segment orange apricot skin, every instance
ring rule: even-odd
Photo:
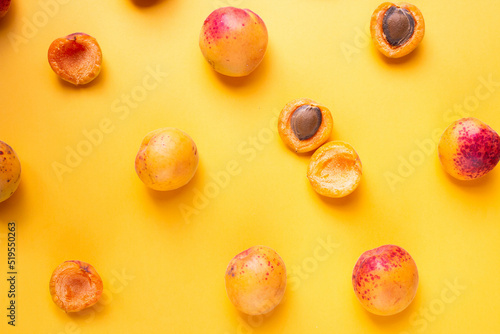
[[[413,300],[417,291],[419,279],[417,266],[415,262],[408,252],[399,246],[391,245],[386,245],[364,252],[358,260],[353,270],[352,278],[352,282],[355,294],[357,298],[365,309],[370,312],[377,315],[387,316],[396,314],[404,310]]]
[[[500,136],[489,126],[483,122],[475,118],[463,118],[454,122],[445,130],[440,139],[438,146],[438,153],[441,164],[444,170],[453,177],[460,180],[473,180],[484,176],[492,170],[498,163],[500,159]]]
[[[330,110],[326,107],[308,98],[298,98],[287,103],[280,113],[278,120],[278,132],[283,142],[296,153],[306,153],[314,150],[326,142],[330,136],[333,128],[333,119]],[[310,105],[318,108],[321,110],[322,118],[322,122],[315,135],[308,139],[304,140],[299,140],[295,135],[290,125],[292,116],[296,109],[304,105]]]
[[[410,53],[419,45],[423,38],[425,33],[425,22],[421,11],[414,5],[404,2],[396,4],[389,2],[385,2],[378,6],[377,8],[371,16],[370,29],[372,39],[376,47],[381,53],[390,58],[399,58],[407,55]],[[385,13],[391,6],[407,9],[413,16],[415,23],[414,31],[412,37],[404,44],[398,47],[391,46],[387,41],[382,27]]]
[[[286,286],[286,268],[284,262],[277,252],[270,248],[265,246],[254,246],[242,252],[234,257],[230,262],[227,268],[225,276],[225,282],[227,295],[234,306],[241,312],[251,315],[259,315],[271,312],[281,301],[284,295]]]
[[[4,17],[7,13],[9,9],[11,4],[11,0],[0,0],[0,18]]]
[[[0,203],[10,198],[17,189],[19,185],[21,176],[21,166],[20,161],[15,151],[9,145],[2,141],[0,141]]]
[[[102,65],[102,52],[100,47],[95,38],[84,33],[74,33],[64,37],[58,38],[51,43],[48,52],[48,61],[53,71],[62,79],[75,85],[83,85],[88,83],[95,79],[100,73]]]
[[[312,156],[308,167],[307,176],[314,190],[321,195],[333,198],[338,198],[346,196],[353,192],[358,187],[362,174],[362,165],[359,156],[352,146],[347,143],[340,141],[331,141],[320,147]]]
[[[103,284],[101,279],[95,268],[86,262],[73,260],[66,261],[59,265],[54,271],[50,279],[49,288],[54,303],[60,308],[66,312],[78,312],[97,303],[103,292]]]
[[[173,190],[181,187],[185,185],[192,179],[196,172],[199,161],[199,156],[196,144],[190,136],[182,130],[174,128],[162,128],[151,132],[143,139],[135,160],[135,169],[138,176],[145,185],[154,190],[163,191]]]
[[[247,76],[256,69],[263,59],[266,52],[268,41],[268,32],[264,21],[255,13],[248,9],[243,9],[232,7],[224,7],[215,10],[205,20],[200,33],[199,40],[199,44],[202,54],[215,71],[224,75],[234,77],[238,77]]]

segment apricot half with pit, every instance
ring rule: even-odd
[[[268,32],[263,20],[255,13],[248,9],[243,9],[232,7],[225,7],[214,10],[205,20],[200,33],[199,40],[199,44],[202,54],[215,71],[227,76],[238,77],[246,76],[256,69],[261,62],[266,52],[268,41]]]
[[[338,198],[346,196],[353,192],[359,184],[362,174],[362,165],[359,156],[352,146],[347,143],[340,141],[334,141],[326,143],[322,146],[312,155],[307,172],[307,176],[314,190],[321,195],[334,198]]]
[[[9,9],[11,4],[11,0],[0,0],[0,17],[1,19],[4,15],[5,16]]]
[[[66,312],[77,312],[89,307],[98,302],[103,290],[103,284],[101,279],[94,267],[87,263],[73,260],[64,262],[55,269],[51,277],[49,287],[52,298],[56,305]]]
[[[372,15],[370,25],[371,37],[377,49],[386,56],[392,58],[397,58],[405,56],[414,50],[420,43],[424,37],[425,29],[425,24],[423,16],[419,9],[414,5],[404,2],[397,4],[385,2],[376,9]]]
[[[21,172],[21,165],[18,157],[14,150],[9,145],[2,141],[0,141],[0,202],[4,201],[11,197],[18,187],[20,182]]]
[[[102,58],[102,53],[100,47],[95,38],[83,33],[74,33],[64,37],[58,38],[51,43],[48,52],[48,57],[49,63],[53,71],[62,79],[75,85],[83,85],[88,83],[95,79],[99,74],[101,70]]]
[[[288,102],[280,113],[278,120],[278,133],[285,144],[297,153],[304,153],[314,150],[327,141],[331,134],[333,126],[333,118],[328,108],[308,98],[301,98]]]
[[[438,152],[441,164],[446,172],[452,176],[460,180],[470,180],[479,178],[490,172],[498,163],[500,159],[500,135],[489,126],[483,122],[475,118],[463,118],[451,124],[444,132],[438,144]]]
[[[162,128],[149,133],[143,140],[135,160],[135,165],[136,173],[144,184],[152,189],[162,191],[173,190],[181,187],[188,183],[194,175],[197,169],[199,161],[199,157],[196,144],[188,134],[181,130],[174,128]]]
[[[234,306],[241,312],[251,315],[259,315],[268,313],[274,309],[281,301],[284,295],[286,286],[286,270],[285,265],[282,259],[275,250],[265,246],[254,246],[236,255],[230,262],[227,268],[225,276],[225,282],[227,295]]]
[[[386,245],[364,252],[360,257],[355,265],[352,275],[352,282],[355,294],[357,298],[365,309],[374,314],[387,316],[401,312],[410,304],[416,295],[419,279],[417,267],[415,262],[408,252],[399,246],[391,245]]]

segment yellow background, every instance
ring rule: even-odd
[[[10,13],[0,21],[0,139],[14,147],[22,162],[22,181],[16,194],[0,205],[1,333],[499,333],[500,168],[477,182],[462,183],[450,179],[439,166],[434,137],[462,115],[472,115],[500,131],[499,1],[414,1],[425,17],[426,34],[420,47],[404,60],[386,60],[374,48],[367,34],[367,24],[379,1],[157,0],[57,0],[14,0]],[[349,142],[358,152],[364,165],[361,186],[348,198],[324,199],[312,190],[305,175],[310,155],[298,156],[286,148],[276,133],[276,115],[289,100],[307,96],[329,107],[335,120],[332,138]],[[214,8],[229,5],[252,9],[264,19],[269,32],[269,46],[264,61],[251,76],[239,79],[225,78],[213,72],[200,53],[197,40],[202,23]],[[420,283],[416,298],[409,308],[397,316],[381,317],[368,314],[356,300],[351,284],[352,267],[363,251],[385,244],[397,244],[410,252],[419,267]],[[258,243],[275,248],[288,266],[289,284],[283,303],[269,316],[248,318],[234,310],[225,293],[224,272],[232,256]],[[182,128],[194,138],[200,153],[200,166],[194,179],[182,189],[162,194],[146,189],[135,173],[134,160],[142,138],[152,130],[166,126]],[[80,30],[97,38],[104,58],[102,74],[87,87],[76,88],[59,80],[47,63],[47,48],[54,39]],[[67,315],[52,303],[47,285],[54,267],[70,258],[90,262],[102,276],[106,290],[99,304],[80,315]],[[6,237],[8,221],[17,221],[18,299],[17,327],[7,326]],[[68,149],[85,152],[59,178],[53,166],[67,163]],[[149,71],[163,72],[155,89],[144,90]],[[85,132],[95,133],[94,143],[89,147]],[[106,133],[96,134],[104,122]],[[181,209],[193,209],[183,216]]]

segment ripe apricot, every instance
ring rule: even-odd
[[[353,270],[352,279],[353,288],[357,298],[365,309],[374,314],[387,316],[401,312],[411,303],[416,294],[419,278],[416,264],[408,252],[399,246],[391,245],[386,245],[364,252],[359,258]]]
[[[485,175],[489,172],[496,166],[500,159],[500,136],[493,129],[483,122],[475,118],[463,118],[451,124],[444,132],[438,144],[438,152],[441,163],[445,171],[454,177],[460,180],[470,180],[479,178]]]
[[[261,62],[266,52],[268,41],[268,32],[263,20],[256,14],[248,9],[243,9],[232,7],[225,7],[214,10],[205,20],[200,33],[199,40],[199,44],[202,54],[215,71],[227,76],[238,77],[246,76],[256,69]]]
[[[21,165],[18,157],[14,150],[10,146],[4,142],[0,140],[0,202],[4,201],[11,197],[12,195],[17,189],[20,182],[21,170]]]
[[[397,58],[405,56],[414,50],[423,39],[425,31],[425,24],[423,16],[419,9],[414,5],[404,2],[397,4],[385,2],[376,9],[372,15],[370,25],[371,37],[377,49],[386,56],[392,58]]]
[[[340,141],[333,141],[327,143],[322,146],[312,155],[307,172],[307,176],[314,190],[321,195],[334,198],[338,198],[346,196],[353,192],[357,187],[360,181],[362,173],[362,165],[359,156],[352,146],[347,143]]]
[[[143,140],[135,160],[135,167],[137,175],[145,185],[155,190],[163,191],[176,189],[182,187],[190,181],[194,175],[198,167],[199,157],[196,145],[192,138],[188,134],[181,130],[174,128],[162,128],[149,133]]]
[[[288,102],[280,113],[278,120],[278,133],[285,144],[297,153],[304,153],[314,150],[327,141],[330,136],[333,126],[333,119],[328,108],[308,98],[301,98]]]
[[[66,312],[78,312],[97,303],[103,291],[103,284],[101,279],[94,267],[87,263],[80,261],[65,261],[56,268],[53,273],[50,280],[49,287],[52,298],[56,305]]]
[[[0,0],[0,17],[1,19],[4,15],[5,16],[9,9],[11,4],[11,0]]]
[[[270,248],[265,246],[254,246],[236,255],[230,262],[227,268],[225,276],[225,280],[227,295],[234,306],[241,312],[251,315],[258,315],[265,314],[273,310],[281,301],[284,295],[286,286],[286,270],[284,262],[277,252]]]
[[[64,37],[58,38],[51,43],[48,52],[48,57],[49,63],[54,72],[62,79],[75,85],[83,85],[88,83],[95,79],[99,74],[101,70],[102,54],[100,47],[95,38],[83,33],[74,33]]]

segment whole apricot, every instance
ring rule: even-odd
[[[256,69],[261,62],[266,52],[268,41],[268,32],[263,20],[256,14],[248,9],[243,9],[232,7],[223,7],[212,12],[204,22],[201,31],[199,39],[199,44],[202,54],[214,70],[224,75],[235,77],[246,76]]]
[[[21,170],[21,165],[18,157],[14,150],[10,146],[4,142],[0,140],[0,202],[2,202],[9,198],[17,189],[20,182]]]
[[[358,260],[353,270],[352,279],[353,288],[357,298],[366,310],[377,315],[392,315],[403,311],[413,300],[416,294],[419,278],[416,264],[410,254],[401,247],[393,245],[386,245],[364,252]]]
[[[496,166],[500,159],[500,136],[489,126],[483,122],[475,118],[463,118],[454,122],[446,129],[442,135],[438,145],[438,152],[441,164],[446,172],[452,176],[460,180],[470,180],[479,178],[485,175],[489,172]]]
[[[66,312],[77,312],[89,307],[98,302],[103,290],[103,284],[101,279],[94,267],[87,263],[80,261],[65,261],[55,269],[51,277],[49,285],[49,289],[53,300],[56,305]]]
[[[359,184],[362,174],[362,165],[359,156],[352,146],[347,143],[340,141],[333,141],[325,144],[318,149],[312,156],[308,167],[307,176],[314,190],[321,195],[334,198],[338,198],[346,196],[353,192]]]
[[[155,190],[163,191],[176,189],[182,187],[190,181],[194,175],[198,167],[199,157],[196,145],[192,138],[188,134],[181,130],[174,128],[162,128],[149,133],[143,140],[135,160],[135,167],[137,174],[145,185]]]
[[[416,6],[404,2],[396,4],[389,2],[385,2],[378,6],[372,15],[370,25],[370,30],[372,39],[377,49],[386,56],[392,58],[397,58],[405,56],[414,50],[420,43],[424,37],[425,29],[425,22],[422,14]]]
[[[326,142],[331,134],[333,126],[333,118],[328,108],[308,98],[300,98],[288,102],[282,110],[278,119],[278,133],[285,144],[297,153],[304,153],[314,150]]]
[[[75,85],[83,85],[88,83],[95,79],[99,74],[101,70],[102,58],[102,53],[100,47],[95,38],[84,33],[74,33],[67,36],[54,40],[49,47],[48,56],[49,63],[53,71],[62,79]]]
[[[233,305],[241,312],[251,315],[258,315],[265,314],[273,310],[281,301],[284,295],[286,286],[286,270],[284,262],[277,252],[270,248],[265,246],[254,246],[236,255],[230,262],[227,268],[225,276],[225,282],[227,294]]]
[[[0,0],[0,17],[1,19],[4,15],[5,16],[9,9],[11,4],[11,0]]]

